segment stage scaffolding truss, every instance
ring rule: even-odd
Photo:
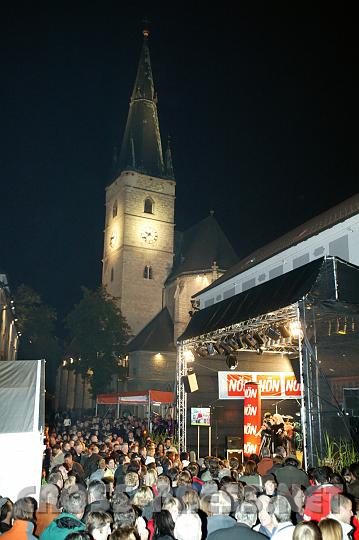
[[[177,406],[179,447],[186,450],[187,428],[187,397],[184,385],[185,378],[195,366],[198,359],[210,366],[211,360],[224,361],[224,367],[230,355],[239,358],[243,351],[260,354],[269,353],[286,355],[301,385],[301,418],[303,434],[303,447],[306,465],[316,465],[326,454],[326,440],[339,441],[345,439],[355,444],[359,453],[359,365],[357,360],[359,349],[359,267],[332,256],[325,256],[246,291],[221,301],[194,313],[185,331],[178,341],[177,370]],[[227,362],[228,369],[236,369],[236,363]]]

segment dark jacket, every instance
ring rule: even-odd
[[[292,465],[285,465],[274,472],[278,483],[278,484],[283,483],[289,488],[294,485],[297,485],[307,487],[310,485],[308,476],[303,470],[296,467]]]
[[[207,538],[207,540],[262,540],[268,538],[258,532],[254,531],[248,526],[242,523],[237,523],[232,527],[218,530],[210,534]]]
[[[96,512],[100,511],[105,512],[112,514],[110,502],[106,499],[102,499],[104,500],[98,500],[88,504],[85,509],[84,515],[82,519],[85,522],[89,512]]]

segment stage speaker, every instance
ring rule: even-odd
[[[239,436],[227,436],[226,439],[226,446],[227,450],[238,449],[239,449],[241,445],[240,440],[241,442],[241,437]]]
[[[227,450],[226,455],[227,460],[229,460],[232,458],[237,458],[240,464],[243,463],[243,450],[238,449],[234,449],[232,450]]]
[[[348,413],[352,417],[359,417],[359,388],[343,388],[343,407],[344,411]]]
[[[196,375],[193,371],[193,373],[189,373],[188,375],[183,377],[182,380],[185,390],[187,393],[191,393],[197,391],[198,389],[198,385]]]

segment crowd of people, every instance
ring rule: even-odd
[[[359,539],[359,522],[356,515],[356,502],[359,498],[359,464],[352,464],[340,473],[325,466],[303,470],[297,458],[280,446],[273,450],[264,447],[260,458],[254,454],[241,463],[236,457],[229,460],[211,456],[197,460],[194,452],[179,452],[171,437],[164,435],[162,440],[156,439],[147,432],[147,423],[138,418],[127,416],[116,420],[94,418],[73,422],[69,418],[59,419],[47,433],[47,448],[44,458],[44,476],[38,504],[32,497],[23,497],[14,502],[4,495],[0,499],[0,532],[4,540],[26,540],[38,538],[42,540],[204,540],[237,539],[250,540],[270,538],[277,540],[336,540]]]

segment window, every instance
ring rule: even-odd
[[[153,279],[153,271],[151,266],[147,265],[144,268],[143,278],[144,277],[146,279]]]
[[[118,207],[117,204],[117,200],[116,200],[113,205],[112,214],[114,219],[117,215],[117,211]]]
[[[153,214],[153,210],[154,204],[152,199],[148,197],[148,198],[145,199],[144,206],[144,213],[146,213]]]
[[[115,269],[111,268],[111,279],[110,277],[111,281],[112,283],[114,279],[114,270]]]

